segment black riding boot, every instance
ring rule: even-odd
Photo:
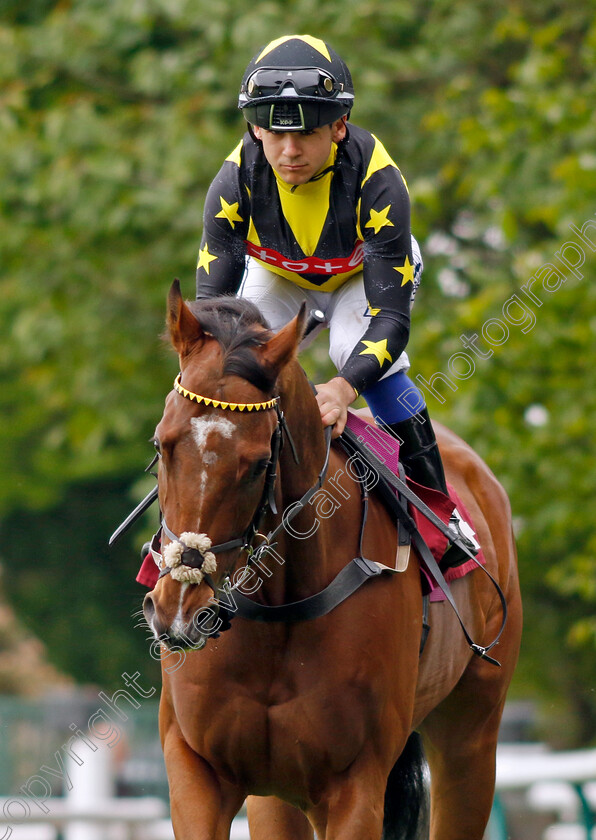
[[[400,457],[407,475],[415,482],[448,495],[443,465],[432,424],[426,406],[421,411],[406,420],[390,425],[390,429],[397,435],[402,442],[400,448]],[[456,508],[451,516],[449,525],[457,529],[460,539],[473,555],[478,553],[479,545],[470,526],[463,520]],[[456,545],[449,544],[442,560],[444,566],[457,566],[470,557]]]
[[[443,466],[431,421],[426,407],[415,415],[405,420],[392,424],[389,428],[400,438],[400,458],[409,477],[420,484],[442,492],[447,495],[447,490]]]

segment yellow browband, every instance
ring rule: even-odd
[[[279,400],[279,396],[269,400],[257,403],[242,403],[226,402],[211,398],[206,397],[192,392],[183,387],[180,383],[181,374],[179,373],[174,382],[174,389],[185,398],[210,407],[218,408],[235,411],[260,411],[274,408]]]

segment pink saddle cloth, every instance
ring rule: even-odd
[[[398,475],[399,442],[397,438],[349,411],[347,425],[365,447],[371,450],[384,465],[395,474]],[[453,487],[448,483],[449,497],[439,491],[420,485],[408,478],[407,483],[410,488],[439,518],[443,523],[448,524],[453,511],[456,507],[464,520],[474,529],[473,521],[463,502]],[[440,563],[447,547],[448,540],[428,519],[410,504],[409,512],[436,561]],[[481,549],[474,560],[471,559],[457,566],[442,570],[445,578],[449,582],[462,577],[486,562]],[[421,565],[425,592],[430,594],[430,601],[445,601],[445,595],[423,563]]]
[[[366,448],[370,449],[394,474],[398,474],[399,442],[396,438],[364,420],[354,412],[348,412],[348,426],[357,436]],[[448,524],[451,514],[456,507],[464,519],[474,528],[472,519],[461,499],[452,486],[448,485],[449,497],[438,491],[420,485],[408,479],[408,485],[434,512],[444,523]],[[410,512],[421,534],[439,564],[447,546],[447,538],[419,512],[410,505]],[[157,584],[159,572],[150,552],[144,559],[136,578],[137,582],[151,589]],[[444,571],[444,577],[449,582],[462,577],[486,562],[481,549],[475,560],[470,560]],[[430,594],[431,601],[445,600],[445,595],[423,563],[421,567],[426,592]]]

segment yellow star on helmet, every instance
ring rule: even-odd
[[[239,201],[232,204],[227,203],[225,199],[220,195],[221,211],[215,215],[215,218],[223,218],[227,219],[233,230],[235,226],[235,222],[243,222],[242,218],[238,213]]]
[[[404,265],[395,267],[393,269],[402,274],[402,280],[401,285],[402,287],[409,282],[414,282],[415,266],[410,263],[408,255],[406,255]]]
[[[387,349],[387,339],[383,339],[375,342],[364,340],[361,343],[365,345],[365,349],[358,354],[361,355],[365,355],[369,354],[375,356],[380,366],[382,366],[384,360],[392,362],[393,360]]]
[[[391,207],[391,203],[379,211],[371,209],[369,221],[365,225],[366,228],[373,228],[375,235],[378,234],[381,229],[386,226],[394,226],[392,222],[387,217],[389,211]]]
[[[205,243],[204,248],[199,251],[199,257],[197,267],[196,269],[203,268],[208,275],[210,272],[210,263],[214,260],[218,259],[217,256],[210,254],[209,252],[207,243]]]

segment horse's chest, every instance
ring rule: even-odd
[[[251,792],[262,793],[283,792],[286,788],[295,792],[299,779],[305,796],[324,784],[330,774],[340,772],[350,765],[361,750],[366,738],[369,705],[360,691],[347,690],[339,694],[323,682],[307,690],[293,692],[289,685],[278,685],[268,698],[250,695],[239,685],[216,700],[213,696],[200,700],[193,709],[179,715],[186,723],[184,734],[190,745],[213,766],[217,773]],[[195,724],[187,725],[193,718]]]

